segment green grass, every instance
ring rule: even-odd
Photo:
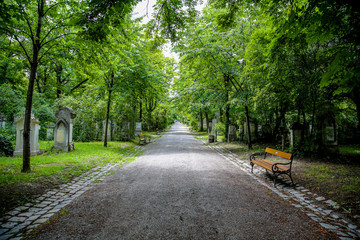
[[[206,141],[207,143],[208,139],[208,135],[207,132],[197,132],[197,135],[195,135],[195,138],[202,141]]]
[[[360,146],[342,146],[343,147],[340,147],[339,151],[341,152],[339,153],[346,154],[359,154],[360,156]]]
[[[38,182],[45,181],[49,182],[61,180],[65,182],[75,176],[78,176],[84,172],[89,170],[94,167],[109,164],[113,164],[120,161],[127,162],[132,160],[135,158],[124,158],[124,154],[134,151],[133,147],[137,144],[128,142],[108,142],[108,148],[103,147],[103,142],[75,143],[75,150],[67,153],[59,151],[50,151],[53,142],[45,141],[40,141],[40,148],[45,150],[46,152],[41,155],[31,157],[31,173],[21,173],[22,165],[22,157],[0,157],[0,187],[5,187],[6,185],[10,185],[18,183]]]

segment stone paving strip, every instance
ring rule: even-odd
[[[117,162],[119,163],[94,168],[87,172],[75,178],[69,183],[61,185],[58,189],[53,189],[48,191],[39,197],[32,203],[28,203],[23,206],[18,207],[9,212],[3,217],[0,220],[0,240],[18,240],[22,239],[25,233],[29,233],[41,224],[49,221],[50,217],[72,202],[76,198],[91,188],[94,183],[102,181],[109,172],[116,167],[121,166],[122,162]],[[124,155],[125,158],[129,157],[133,157],[145,147],[141,146],[136,146],[134,151]]]
[[[354,239],[360,239],[360,229],[335,211],[339,209],[339,205],[335,202],[331,200],[328,200],[323,197],[313,193],[303,187],[296,184],[295,188],[291,186],[291,181],[281,177],[280,176],[275,188],[273,185],[273,180],[266,175],[264,170],[255,168],[254,166],[253,173],[251,173],[250,159],[242,160],[235,154],[216,144],[207,144],[208,147],[214,150],[225,158],[238,166],[246,173],[252,177],[258,182],[272,191],[282,198],[290,202],[295,207],[301,210],[313,220],[321,225],[325,229],[335,232],[341,240]]]

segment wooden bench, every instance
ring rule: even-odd
[[[140,134],[138,135],[139,139],[139,144],[145,144],[147,143],[147,139],[149,144],[151,141],[151,137],[149,136],[144,135],[146,134]]]
[[[269,171],[273,173],[275,177],[274,178],[274,185],[275,187],[277,175],[278,176],[282,174],[288,175],[291,180],[293,187],[294,183],[291,174],[292,164],[294,155],[269,148],[266,148],[264,153],[255,153],[250,155],[250,162],[251,168],[252,166],[251,172],[253,172],[253,168],[255,164],[261,167],[266,169],[266,171]],[[288,160],[289,161],[283,162],[274,162],[266,159],[268,153]],[[256,156],[264,156],[262,160],[256,160]]]

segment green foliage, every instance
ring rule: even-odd
[[[1,132],[0,135],[0,157],[3,153],[6,156],[12,156],[14,151],[14,148],[9,138],[8,138],[4,135]]]

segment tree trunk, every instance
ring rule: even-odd
[[[225,84],[225,94],[226,100],[225,117],[225,140],[226,138],[228,143],[229,141],[229,134],[230,116],[230,112],[229,95],[229,86],[230,80],[228,76],[226,74],[224,78]]]
[[[23,142],[23,163],[22,172],[31,172],[30,161],[31,150],[30,147],[30,131],[31,115],[33,95],[34,84],[38,65],[38,58],[41,45],[40,42],[41,29],[44,10],[44,0],[40,0],[38,7],[38,19],[37,23],[36,36],[33,43],[33,52],[32,61],[30,64],[31,67],[28,87],[26,103],[25,117],[24,121]]]
[[[204,131],[203,126],[203,115],[201,111],[200,114],[200,131],[203,132]]]
[[[245,111],[247,126],[248,147],[249,150],[252,149],[251,133],[250,130],[250,120],[248,107],[249,106],[245,105]]]
[[[106,119],[105,128],[104,145],[104,147],[107,147],[107,141],[108,141],[107,137],[109,117],[110,113],[111,103],[111,97],[113,85],[114,78],[114,74],[112,72],[109,88],[108,93],[109,93],[108,97],[107,110]]]
[[[205,113],[206,121],[207,133],[210,134],[209,127],[209,120],[208,113],[206,110]]]
[[[143,122],[142,121],[142,119],[143,117],[142,118],[143,113],[142,106],[142,102],[140,99],[139,106],[139,121]]]

